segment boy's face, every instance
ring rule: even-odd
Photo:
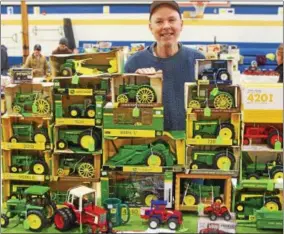
[[[149,29],[150,29],[158,44],[162,45],[163,46],[170,46],[177,43],[178,39],[183,27],[183,21],[182,21],[178,12],[169,6],[165,4],[157,8],[152,15],[152,16],[150,20]]]
[[[64,44],[59,44],[59,48],[60,50],[64,50],[68,47]]]

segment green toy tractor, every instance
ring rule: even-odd
[[[84,178],[93,178],[95,173],[95,171],[93,163],[91,159],[87,156],[78,156],[74,157],[66,155],[62,156],[64,157],[61,156],[58,170],[57,171],[57,175],[60,176],[65,176],[77,174],[81,177]]]
[[[231,151],[227,150],[222,150],[218,151],[193,151],[192,154],[192,161],[190,165],[190,169],[194,170],[199,169],[210,169],[229,170],[233,170],[235,165],[235,159],[234,155]]]
[[[14,113],[19,113],[21,114],[27,111],[32,111],[32,113],[34,113],[44,115],[48,114],[51,110],[51,106],[48,100],[47,101],[48,96],[44,96],[41,92],[25,93],[17,92],[15,98],[15,99],[12,104],[12,109]]]
[[[212,197],[214,198],[214,202],[218,201],[223,202],[223,200],[220,196],[220,186],[207,185],[203,185],[191,182],[192,181],[185,181],[184,184],[184,192],[183,196],[182,203],[187,206],[197,205],[197,204],[202,201],[199,199],[207,199],[205,200],[211,201]]]
[[[38,127],[33,123],[29,124],[25,124],[14,123],[12,126],[13,134],[9,141],[13,143],[22,142],[28,142],[41,143],[45,143],[49,142],[48,132],[46,128],[44,127]]]
[[[79,146],[84,150],[90,151],[91,148],[93,149],[92,151],[95,151],[101,148],[101,144],[102,134],[100,129],[96,128],[83,129],[79,128],[73,129],[59,129],[58,132],[58,140],[56,144],[58,150],[63,150],[67,149],[69,146]]]
[[[283,181],[283,165],[282,158],[280,154],[278,154],[276,160],[269,161],[265,163],[261,163],[257,162],[257,156],[255,156],[255,159],[253,163],[249,156],[245,153],[242,154],[243,170],[244,176],[248,179],[258,179],[262,176],[268,177],[275,180],[278,179],[282,179]]]
[[[131,102],[135,102],[141,104],[151,104],[155,102],[156,100],[156,94],[153,88],[148,84],[143,84],[139,85],[135,84],[123,84],[119,86],[119,94],[117,97],[117,102],[123,104]]]
[[[10,219],[16,216],[21,220],[27,222],[30,230],[37,232],[41,231],[45,226],[53,221],[53,217],[56,210],[56,204],[51,200],[50,193],[50,188],[43,186],[34,185],[27,188],[24,192],[24,198],[22,199],[12,198],[7,201],[7,210],[5,214],[3,212],[1,215],[1,227],[4,228],[8,226]]]
[[[206,138],[215,138],[218,136],[222,138],[220,139],[226,140],[230,140],[230,139],[234,140],[235,136],[234,126],[230,123],[221,123],[220,124],[218,120],[209,120],[211,121],[205,120],[202,120],[198,121],[194,121],[193,124],[193,138],[199,139]]]
[[[191,91],[192,99],[187,106],[190,108],[205,108],[207,105],[212,108],[221,109],[230,109],[235,106],[234,99],[233,95],[231,93],[224,91],[218,91],[216,95],[208,95],[209,90],[207,88],[205,89],[200,87],[196,87]]]
[[[44,175],[48,175],[49,171],[49,168],[47,164],[44,160],[39,157],[35,157],[28,155],[13,155],[12,158],[11,162],[10,171],[12,173],[25,173],[29,172],[31,174]]]
[[[120,147],[119,152],[108,160],[105,165],[110,166],[136,165],[144,165],[152,167],[167,166],[172,166],[175,164],[176,160],[175,156],[171,153],[169,144],[164,141],[159,140],[151,144],[135,145],[124,145]]]

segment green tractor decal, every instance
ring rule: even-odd
[[[50,188],[43,186],[34,185],[27,188],[24,192],[23,199],[12,198],[7,201],[7,210],[5,214],[3,212],[1,215],[1,227],[4,228],[8,226],[10,219],[16,216],[21,220],[26,220],[30,230],[38,232],[42,230],[46,226],[53,221],[53,217],[55,213],[56,209],[55,203],[51,200],[50,193]]]
[[[175,164],[176,160],[175,156],[171,153],[169,144],[164,141],[159,140],[151,144],[135,145],[123,145],[119,150],[117,154],[112,157],[106,162],[105,166],[113,166],[134,165],[145,165],[154,167],[163,166],[172,166]]]

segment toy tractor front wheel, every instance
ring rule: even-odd
[[[12,165],[10,168],[10,172],[13,173],[17,173],[19,171],[17,166],[16,165]]]
[[[81,111],[78,107],[74,107],[74,105],[72,108],[72,105],[69,109],[69,114],[72,118],[76,118],[80,116],[81,116]]]
[[[184,197],[183,201],[184,205],[189,206],[195,205],[198,204],[199,200],[198,196],[194,193],[190,192]]]
[[[215,221],[217,219],[217,215],[213,212],[212,211],[209,215],[209,217],[211,221]]]
[[[191,100],[188,105],[189,108],[201,108],[201,105],[199,101],[195,100]]]
[[[160,223],[159,219],[155,217],[151,217],[149,220],[149,227],[152,229],[157,229],[160,225]]]
[[[67,148],[67,144],[66,141],[65,141],[61,139],[59,141],[58,139],[56,146],[57,144],[57,149],[61,150],[65,150]]]
[[[153,152],[149,152],[149,153],[146,157],[145,162],[146,160],[146,165],[151,167],[155,167],[164,166],[165,164],[163,154],[157,151],[151,151]]]
[[[244,210],[244,204],[240,203],[237,203],[235,207],[236,211],[239,212],[243,212]]]
[[[277,211],[281,210],[281,203],[279,202],[280,201],[274,198],[269,198],[267,199],[266,200],[264,206],[270,211]]]
[[[29,229],[32,231],[38,232],[42,230],[42,229],[46,224],[46,219],[41,211],[37,210],[29,210],[27,214],[27,220],[29,225]]]
[[[127,95],[125,94],[121,94],[117,96],[117,102],[121,104],[125,104],[129,102],[129,99]]]
[[[196,162],[192,162],[190,165],[190,169],[195,170],[200,169],[200,167],[198,163]]]
[[[23,109],[22,108],[20,105],[13,105],[12,110],[13,112],[18,114],[22,112]]]
[[[9,141],[12,143],[18,143],[19,141],[18,137],[16,136],[12,136]]]
[[[233,154],[229,151],[223,151],[218,153],[217,153],[214,158],[213,165],[215,169],[224,170],[233,170],[235,163],[235,158]]]
[[[83,178],[92,178],[94,175],[95,170],[93,165],[89,163],[85,162],[83,163],[81,163],[78,167],[78,172],[79,176],[81,176]]]
[[[229,212],[226,212],[223,214],[224,220],[228,221],[231,220],[231,216]]]
[[[178,220],[175,218],[170,218],[167,223],[170,230],[177,230],[179,225]]]
[[[217,109],[231,109],[233,105],[233,100],[234,100],[232,96],[228,93],[223,92],[219,94],[214,98],[213,104],[214,102],[214,107]]]
[[[85,115],[89,118],[95,118],[96,110],[95,112],[95,107],[94,106],[90,106],[86,108],[86,112]]]
[[[254,173],[250,174],[247,176],[248,181],[249,180],[256,180],[260,179],[260,176],[258,174]]]
[[[223,123],[219,125],[217,131],[217,136],[220,136],[222,140],[228,140],[232,139],[232,141],[235,137],[234,126],[232,124],[228,123]]]
[[[6,228],[9,224],[9,219],[7,215],[3,214],[1,214],[1,228]]]
[[[137,90],[136,97],[136,101],[137,103],[150,104],[154,102],[156,98],[155,92],[153,88],[149,86],[142,86]]]
[[[36,160],[32,162],[30,166],[30,171],[32,174],[41,175],[47,175],[48,173],[48,167],[47,163],[42,160]]]
[[[278,130],[273,130],[275,131],[271,131],[267,139],[267,143],[270,148],[274,149],[275,144],[278,140],[281,144],[281,149],[283,146],[283,136],[282,132],[281,132]]]
[[[37,109],[36,113],[39,114],[44,115],[49,113],[50,111],[50,104],[46,99],[40,98],[36,100],[34,104],[36,107],[36,111]]]
[[[72,69],[68,67],[64,67],[66,68],[62,68],[60,74],[61,72],[61,75],[65,77],[72,76]]]

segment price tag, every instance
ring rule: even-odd
[[[211,109],[208,107],[207,106],[204,110],[204,116],[209,117],[211,116]]]
[[[76,72],[76,74],[72,76],[72,79],[71,83],[74,84],[78,84],[79,82],[79,76],[77,74]]]

